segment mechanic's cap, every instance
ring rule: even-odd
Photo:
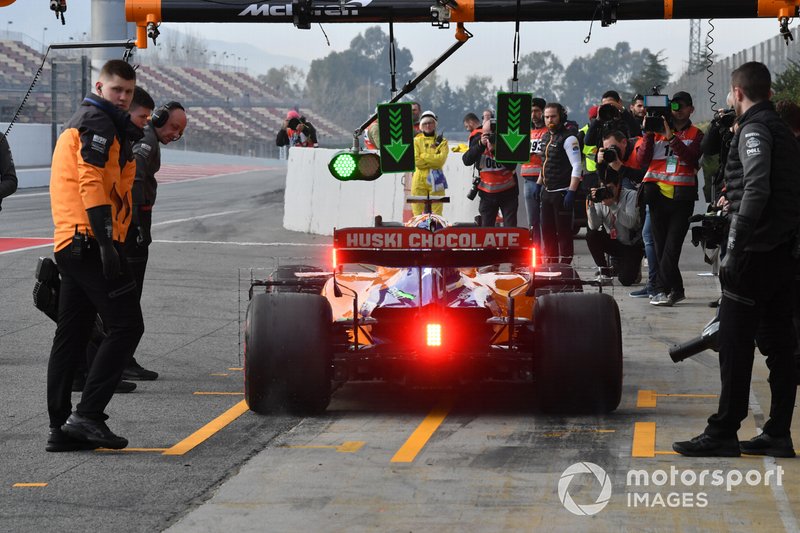
[[[286,116],[286,120],[296,119],[294,118],[299,119],[300,117],[299,113],[296,110],[292,109],[293,110],[289,110]]]
[[[438,123],[438,118],[434,112],[430,110],[425,110],[420,116],[419,122],[421,126],[425,121],[426,123],[426,119],[431,119],[436,123]]]
[[[679,91],[672,96],[671,102],[679,102],[684,104],[688,106],[693,106],[692,98],[688,92],[683,91]]]
[[[532,98],[532,108],[535,107],[544,110],[546,103],[545,99],[541,98]]]
[[[594,105],[590,107],[588,111],[588,115],[589,119],[596,119],[598,115],[599,109],[598,105]]]

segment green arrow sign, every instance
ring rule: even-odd
[[[512,93],[498,92],[497,134],[498,138],[495,150],[495,159],[500,162],[509,163],[526,163],[530,157],[530,120],[532,96],[530,93]]]
[[[395,103],[393,104],[382,104],[378,106],[378,120],[381,143],[380,149],[381,153],[381,172],[406,172],[413,171],[415,167],[413,144],[414,133],[410,103]]]

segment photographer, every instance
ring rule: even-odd
[[[626,189],[636,190],[644,177],[645,170],[637,167],[637,159],[635,149],[638,138],[627,139],[622,131],[612,130],[603,136],[603,148],[598,151],[596,155],[597,172],[599,181],[604,181],[604,174],[609,168],[609,163],[620,162],[620,186]]]
[[[295,110],[290,110],[287,114],[287,116],[283,123],[282,127],[278,132],[276,138],[276,145],[280,147],[285,146],[293,147],[297,146],[314,147],[318,146],[317,133],[315,127]]]
[[[644,96],[640,94],[635,94],[632,98],[629,110],[633,116],[637,123],[641,124],[644,118],[646,113],[646,109],[644,103]]]
[[[727,160],[730,143],[733,137],[733,126],[735,118],[734,110],[730,108],[717,110],[708,128],[701,144],[703,155],[708,156],[718,155],[718,166],[715,171],[705,173],[704,196],[710,205],[717,205],[723,193],[724,185],[724,171]],[[728,105],[731,105],[729,93]],[[712,159],[708,157],[707,162]]]
[[[641,234],[641,222],[636,191],[622,187],[621,183],[631,169],[623,164],[623,149],[627,148],[624,136],[619,132],[611,132],[603,142],[603,147],[598,153],[598,172],[602,187],[591,189],[587,205],[588,229],[586,239],[589,250],[596,264],[602,270],[611,266],[621,285],[628,286],[641,280],[641,264],[644,252]],[[611,257],[611,265],[607,262],[606,253]]]
[[[473,131],[469,139],[469,148],[462,156],[463,163],[468,166],[473,165],[478,173],[473,182],[473,187],[467,197],[473,201],[476,195],[480,195],[479,212],[482,226],[494,228],[498,212],[502,213],[504,227],[517,227],[518,189],[515,163],[499,163],[494,158],[494,146],[496,142],[496,124],[492,118],[484,121],[482,129]]]
[[[603,94],[597,118],[591,122],[584,140],[584,145],[596,146],[600,145],[605,135],[611,131],[621,131],[628,138],[639,137],[641,133],[641,123],[636,120],[629,110],[625,109],[618,92],[610,89]]]
[[[690,117],[694,110],[691,97],[688,93],[681,91],[674,95],[668,108],[669,116],[656,116],[664,133],[656,133],[650,116],[645,117],[644,125],[649,129],[636,145],[636,167],[647,167],[642,187],[650,218],[658,266],[658,271],[652,289],[655,294],[650,301],[652,305],[669,307],[685,299],[683,281],[679,268],[679,263],[683,242],[688,231],[697,195],[697,178],[703,133],[691,123]]]

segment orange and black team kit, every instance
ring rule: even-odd
[[[96,315],[100,315],[108,335],[102,342],[89,369],[80,403],[76,407],[76,415],[93,420],[106,420],[104,410],[112,396],[127,362],[135,351],[144,329],[135,283],[126,261],[122,245],[131,219],[131,192],[135,171],[132,142],[142,137],[142,131],[131,123],[129,115],[98,96],[90,94],[67,124],[56,145],[53,157],[50,186],[52,216],[55,226],[54,240],[56,260],[61,277],[57,326],[48,366],[47,393],[51,431],[65,423],[71,412],[71,392],[76,361],[84,355]]]

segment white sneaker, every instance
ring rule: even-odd
[[[668,296],[666,293],[662,292],[654,296],[650,301],[650,305],[661,306],[672,306],[674,303]]]

